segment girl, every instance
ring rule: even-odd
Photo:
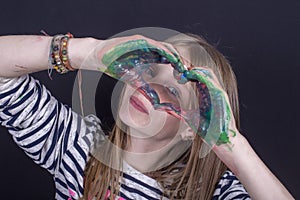
[[[217,50],[196,35],[180,35],[167,40],[168,44],[155,41],[138,35],[107,40],[98,40],[91,38],[75,39],[70,36],[58,35],[53,38],[38,36],[1,36],[0,41],[1,50],[0,79],[0,116],[1,124],[7,127],[17,144],[37,163],[53,174],[56,187],[56,199],[227,199],[294,199],[276,177],[272,174],[255,153],[245,138],[238,132],[239,124],[238,98],[235,77],[226,59]],[[51,61],[50,67],[61,73],[76,69],[101,70],[118,79],[119,72],[115,67],[108,69],[107,59],[110,52],[115,52],[111,56],[131,52],[112,51],[113,46],[117,49],[122,45],[134,44],[141,39],[157,49],[155,53],[168,60],[155,61],[151,67],[143,70],[138,75],[143,77],[143,83],[139,82],[127,85],[123,91],[115,127],[108,137],[102,131],[97,117],[91,115],[84,118],[74,112],[68,106],[60,104],[37,80],[26,74],[48,69],[48,57]],[[172,67],[165,65],[172,63],[175,69],[174,62],[178,56],[189,70],[203,66],[209,66],[208,76],[212,78],[210,83],[224,91],[222,95],[230,102],[232,116],[230,126],[236,134],[227,134],[230,146],[213,142],[213,150],[206,155],[205,146],[210,140],[193,132],[175,112],[177,107],[187,110],[202,103],[204,93],[197,93],[196,83],[189,81],[185,84],[180,84],[174,77]],[[162,103],[168,103],[161,109],[154,108]],[[143,58],[147,53],[137,54]],[[141,89],[145,84],[151,88]],[[155,93],[157,98],[148,98]],[[153,48],[145,48],[151,52]],[[130,83],[127,78],[125,82]]]

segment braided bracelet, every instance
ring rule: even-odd
[[[70,38],[73,38],[73,35],[69,33],[65,35],[59,34],[60,35],[55,35],[52,39],[50,47],[49,60],[49,74],[51,74],[51,70],[54,69],[59,73],[62,74],[69,72],[67,71],[71,71],[76,70],[70,65],[70,61],[69,61],[67,48],[68,46],[68,42]]]

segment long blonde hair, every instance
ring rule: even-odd
[[[197,199],[204,200],[211,199],[217,183],[227,168],[223,163],[216,155],[213,151],[203,158],[199,158],[199,154],[203,143],[202,139],[197,134],[191,146],[179,159],[168,166],[154,172],[146,174],[158,181],[162,187],[165,196],[171,199]],[[186,47],[190,55],[190,59],[193,64],[199,66],[209,66],[217,76],[224,90],[227,92],[232,109],[238,131],[240,127],[238,95],[235,75],[232,70],[229,63],[225,57],[212,46],[203,39],[197,35],[187,34],[189,35],[179,36],[170,39],[168,42],[173,44],[173,46],[181,46]],[[118,194],[119,189],[119,178],[123,176],[121,170],[113,169],[97,160],[92,156],[87,165],[85,171],[84,194],[83,199],[91,199],[95,196],[97,200],[105,198],[106,193],[109,187],[111,194]],[[130,140],[129,136],[124,132],[124,128],[120,128],[116,125],[109,137],[112,143],[124,149]],[[189,45],[195,42],[201,47],[204,53],[199,53],[199,49],[195,50]],[[108,149],[107,154],[113,159],[114,155]]]

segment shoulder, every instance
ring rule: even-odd
[[[222,200],[240,199],[245,199],[249,200],[251,199],[249,195],[244,187],[234,174],[230,171],[226,171],[220,180],[216,187],[216,189],[213,196],[213,200],[222,199]]]

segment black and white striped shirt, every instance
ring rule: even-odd
[[[84,169],[89,158],[90,147],[94,140],[94,136],[98,132],[102,132],[99,119],[92,115],[83,118],[66,105],[64,105],[56,100],[45,87],[32,77],[28,75],[12,79],[0,78],[0,119],[1,125],[5,126],[12,135],[14,140],[25,152],[33,161],[49,171],[53,175],[56,188],[56,192],[55,199],[77,199],[83,195],[83,190]],[[160,199],[163,193],[161,188],[155,180],[141,173],[125,163],[124,168],[124,176],[121,181],[120,196],[116,199]],[[218,184],[214,194],[213,199],[251,199],[244,188],[234,175],[228,170],[223,176]],[[107,196],[109,196],[108,190]]]

